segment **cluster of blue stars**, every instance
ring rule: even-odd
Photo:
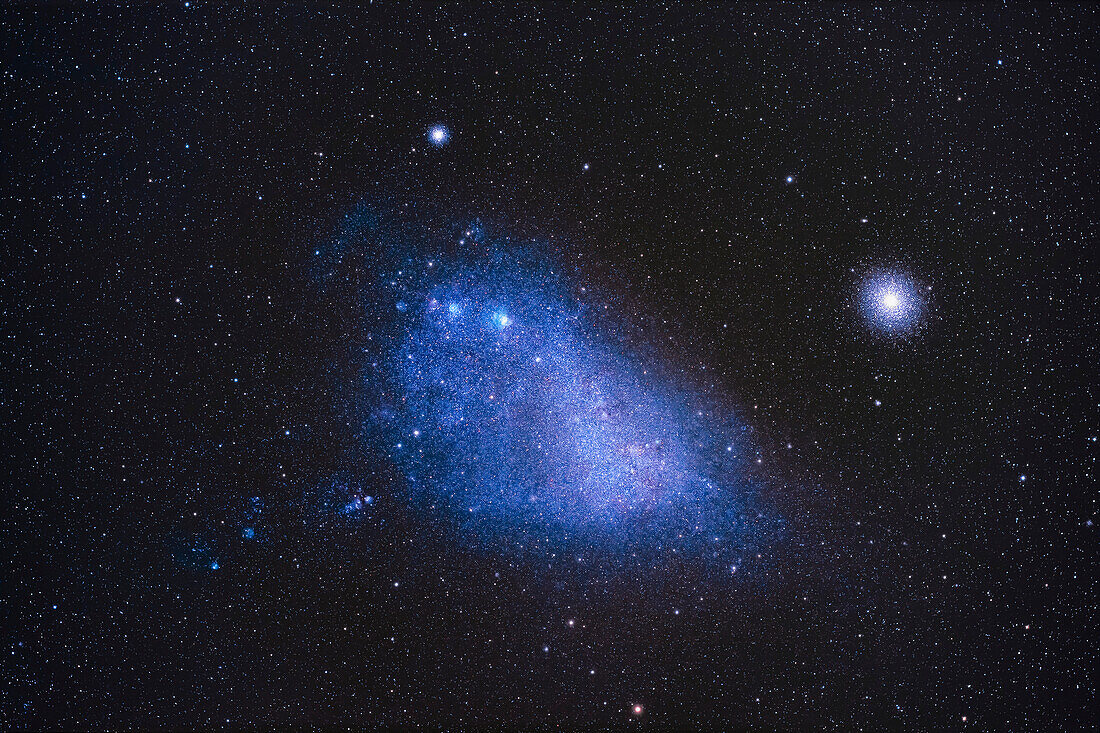
[[[865,322],[877,332],[898,335],[906,333],[920,324],[924,313],[926,293],[911,276],[903,272],[890,270],[875,272],[866,277],[860,286],[859,297],[859,307]]]
[[[450,137],[450,132],[447,127],[437,124],[428,129],[428,140],[433,146],[441,147],[449,141]]]

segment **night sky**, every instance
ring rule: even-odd
[[[741,7],[486,6],[379,3],[353,12],[298,5],[181,2],[126,10],[58,4],[8,6],[0,12],[2,144],[4,494],[0,724],[11,729],[289,728],[854,730],[1095,730],[1097,726],[1097,275],[1096,6],[836,5]]]

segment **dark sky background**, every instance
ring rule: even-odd
[[[298,5],[180,3],[132,9],[19,4],[1,10],[2,179],[5,501],[0,722],[12,729],[329,726],[463,728],[1082,730],[1096,729],[1097,498],[1095,119],[1097,13],[1093,5],[840,5],[739,7],[377,4],[355,11]],[[594,327],[612,329],[625,349],[651,355],[676,388],[707,395],[749,424],[767,466],[761,494],[785,521],[743,581],[717,583],[688,559],[638,568],[540,569],[450,534],[444,521],[400,499],[401,467],[361,460],[346,408],[357,377],[347,352],[379,317],[342,287],[319,287],[313,254],[334,241],[346,213],[364,204],[393,227],[445,238],[476,222],[499,238],[536,238],[589,292]],[[886,267],[925,286],[921,321],[903,333],[878,333],[861,318],[857,295],[864,276]],[[360,524],[337,524],[302,509],[304,495],[339,474],[379,500]],[[359,286],[381,276],[366,259],[352,270]],[[430,146],[426,131],[436,123],[451,131],[446,146]],[[241,537],[262,516],[262,537]]]

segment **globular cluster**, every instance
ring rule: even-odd
[[[859,286],[859,308],[863,319],[868,326],[878,333],[892,335],[904,335],[918,329],[924,317],[931,288],[926,286],[922,288],[914,278],[901,269],[882,269],[867,275]]]
[[[450,132],[446,126],[438,124],[429,128],[427,135],[431,144],[437,147],[441,147],[447,144],[450,139]]]

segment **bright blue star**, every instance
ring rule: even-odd
[[[492,313],[491,318],[493,325],[502,330],[508,327],[512,323],[512,319],[503,311],[496,311]]]
[[[430,128],[428,132],[428,138],[431,143],[437,147],[441,147],[449,141],[450,133],[446,127],[442,125],[435,125]]]

